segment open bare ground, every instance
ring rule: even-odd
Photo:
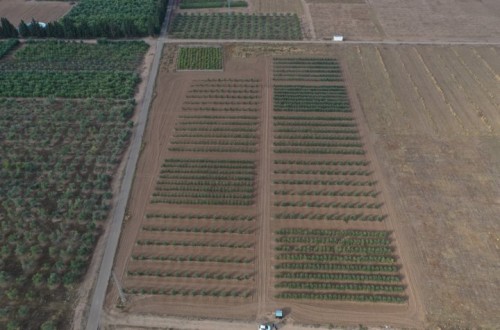
[[[24,0],[0,0],[0,17],[6,17],[12,23],[15,25],[19,24],[23,20],[27,23],[33,19],[43,22],[50,22],[58,19],[66,14],[74,6],[68,2],[58,1],[36,1],[32,0],[28,1]]]
[[[427,311],[427,319],[433,326],[454,327],[482,327],[493,328],[500,323],[494,301],[500,292],[496,266],[499,261],[499,244],[497,216],[500,210],[498,176],[499,160],[498,156],[500,120],[497,96],[500,92],[497,76],[499,71],[490,69],[499,62],[490,56],[498,52],[498,48],[490,47],[357,47],[347,49],[345,56],[358,91],[362,107],[372,135],[377,157],[382,165],[382,171],[401,229],[403,241],[416,265],[415,277]]]
[[[389,39],[409,41],[414,40],[471,40],[498,41],[500,34],[500,11],[498,1],[492,0],[477,1],[473,0],[464,0],[460,1],[450,0],[437,1],[423,0],[335,0],[308,0],[316,33],[319,38],[331,38],[334,33],[343,34],[347,39],[356,40],[372,40]]]

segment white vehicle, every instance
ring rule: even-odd
[[[258,329],[259,330],[277,330],[277,329],[276,325],[271,323],[266,323],[268,324],[261,324]]]

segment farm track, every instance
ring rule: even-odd
[[[266,68],[266,74],[264,86],[264,104],[262,118],[262,128],[261,147],[260,199],[259,203],[260,205],[260,224],[258,258],[258,269],[257,298],[258,302],[257,313],[257,318],[263,317],[266,312],[266,300],[269,295],[269,277],[268,273],[271,267],[271,228],[270,224],[271,218],[271,210],[269,201],[271,188],[269,184],[271,180],[271,170],[270,166],[271,158],[271,142],[270,131],[272,116],[271,118],[272,100],[272,64],[270,59],[267,59],[265,64]]]

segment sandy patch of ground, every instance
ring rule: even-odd
[[[0,0],[0,16],[5,17],[12,23],[15,25],[19,24],[22,19],[26,22],[30,22],[33,18],[38,21],[45,22],[49,22],[54,21],[65,15],[71,9],[73,5],[68,2],[58,1],[40,1],[10,0]]]
[[[308,4],[310,9],[316,35],[320,39],[332,39],[334,34],[339,34],[350,40],[380,40],[383,35],[383,32],[378,25],[377,20],[370,6],[364,3],[337,3],[313,2]]]

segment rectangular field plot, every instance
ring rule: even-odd
[[[177,70],[223,70],[223,53],[221,47],[181,47],[178,52],[177,63]]]
[[[195,81],[191,84],[191,88],[186,96],[187,100],[183,103],[182,110],[193,112],[231,112],[235,113],[242,112],[255,112],[259,111],[261,103],[261,93],[260,91],[261,85],[257,79],[242,79],[232,78],[224,79],[208,79]]]
[[[214,205],[250,205],[254,203],[255,192],[254,188],[256,176],[256,164],[252,161],[238,161],[187,159],[176,159],[168,158],[163,164],[153,197],[152,203]]]
[[[385,231],[329,230],[295,229],[283,229],[276,231],[276,241],[275,288],[278,289],[277,298],[291,299],[324,300],[350,300],[364,302],[383,302],[400,303],[406,301],[405,286],[401,284],[401,278],[391,242],[390,233]]]
[[[209,75],[214,78],[189,80],[181,100],[176,107],[165,155],[155,176],[153,189],[146,204],[147,212],[142,220],[125,274],[124,285],[126,292],[139,301],[153,295],[164,304],[180,301],[196,304],[246,304],[252,302],[255,296],[257,211],[258,163],[256,155],[259,143],[261,92],[261,81],[255,78],[231,78],[221,72],[175,72],[184,75]],[[201,49],[214,49],[221,55],[221,48],[196,48]]]
[[[187,113],[179,115],[175,127],[174,133],[170,142],[169,150],[173,152],[236,153],[256,153],[258,142],[259,115],[246,112],[256,111],[261,103],[260,84],[255,79],[226,79],[212,80],[208,79],[194,82],[186,96],[186,100],[183,104],[183,109]],[[226,112],[221,114],[219,111]]]
[[[206,297],[219,297],[238,301],[248,299],[254,292],[254,242],[255,220],[254,216],[230,215],[219,215],[215,212],[208,214],[180,214],[166,213],[148,214],[140,232],[129,263],[125,283],[126,292],[135,295],[148,295]]]
[[[247,14],[235,13],[231,14],[223,13],[218,13],[214,14],[178,14],[175,18],[169,33],[172,38],[191,39],[259,39],[282,40],[298,40],[302,39],[302,34],[299,19],[296,14],[275,14],[271,15],[259,14]]]
[[[274,81],[287,81],[291,80],[298,81],[342,81],[342,73],[338,61],[334,59],[322,58],[275,58],[273,61],[273,67],[274,71],[273,76]]]
[[[298,85],[276,85],[274,88],[274,111],[287,112],[306,112],[329,113],[335,112],[344,113],[351,113],[346,87],[334,85],[330,86],[326,85],[322,86]]]
[[[180,4],[180,9],[190,9],[211,8],[215,8],[228,7],[228,0],[182,0]],[[247,7],[248,5],[246,1],[233,0],[235,1],[230,1],[230,7]]]

